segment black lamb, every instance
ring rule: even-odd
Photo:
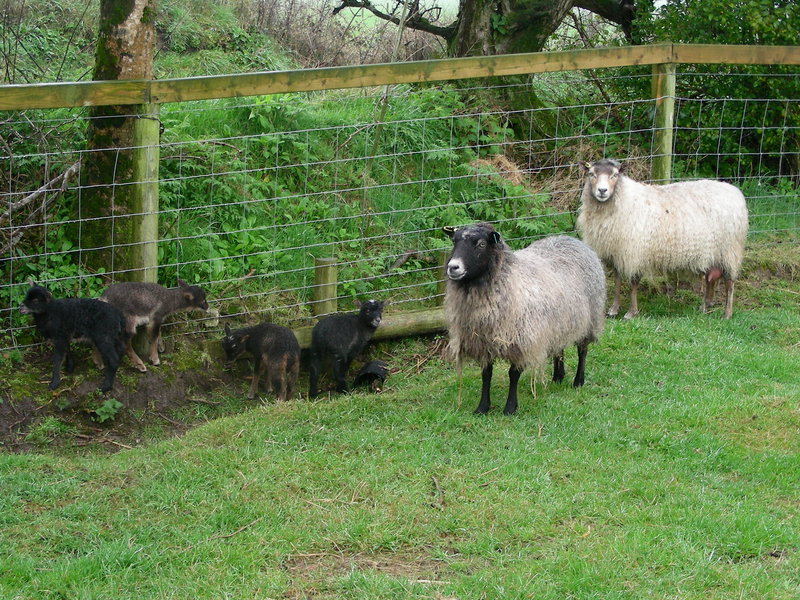
[[[232,331],[229,325],[225,325],[225,336],[222,341],[222,346],[228,360],[231,361],[244,352],[249,352],[253,358],[253,375],[248,397],[253,400],[258,389],[259,378],[266,371],[269,385],[278,400],[288,400],[294,396],[299,370],[301,349],[295,335],[289,328],[269,323],[262,323],[257,325]]]
[[[324,360],[329,358],[336,383],[336,391],[341,392],[348,392],[346,377],[351,362],[364,348],[381,322],[381,317],[385,302],[370,300],[363,303],[355,303],[361,309],[356,313],[339,313],[328,316],[320,320],[312,331],[309,371],[309,395],[312,399],[318,395],[317,381]]]
[[[121,312],[113,306],[95,299],[81,298],[54,299],[48,290],[40,286],[34,285],[28,291],[20,309],[22,314],[32,314],[38,333],[55,346],[52,358],[52,377],[48,388],[53,390],[60,384],[60,366],[66,357],[65,371],[70,373],[75,365],[69,347],[70,341],[90,341],[94,346],[95,353],[101,357],[104,367],[104,377],[100,386],[101,392],[107,392],[112,388],[116,372],[124,349],[125,329],[125,321]]]

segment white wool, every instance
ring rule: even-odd
[[[584,241],[625,279],[674,272],[704,273],[713,268],[721,268],[729,279],[736,280],[740,271],[748,227],[748,215],[744,197],[739,189],[727,183],[711,180],[684,182],[658,186],[641,183],[620,174],[612,196],[605,202],[599,202],[591,195],[591,182],[587,179],[582,196],[582,205],[576,225]]]

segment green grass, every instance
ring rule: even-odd
[[[428,353],[422,340],[391,346],[392,362],[401,368],[382,395],[357,394],[324,400],[269,404],[198,427],[186,436],[111,455],[73,457],[48,454],[0,455],[0,597],[5,599],[98,598],[461,598],[679,598],[683,599],[796,598],[800,586],[798,500],[800,496],[799,324],[795,286],[783,292],[781,308],[770,304],[777,293],[766,285],[748,288],[731,321],[696,313],[697,298],[662,305],[656,294],[642,297],[643,316],[630,322],[609,321],[603,339],[590,350],[585,388],[539,383],[533,399],[529,374],[522,377],[519,414],[509,418],[500,414],[507,383],[502,367],[495,370],[493,412],[482,418],[471,415],[481,386],[478,368],[465,368],[460,406],[455,369],[434,357],[417,370],[418,357]],[[568,376],[574,367],[574,352],[567,353]],[[42,438],[58,432],[42,425]]]

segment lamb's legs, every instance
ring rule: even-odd
[[[586,339],[577,344],[578,356],[578,364],[575,377],[573,383],[573,387],[578,387],[583,385],[585,380],[585,361],[588,349],[589,342]]]
[[[315,398],[318,394],[317,384],[320,367],[320,357],[312,352],[309,363],[309,398]]]
[[[630,284],[630,303],[629,308],[625,315],[624,314],[624,319],[630,319],[634,317],[639,313],[638,306],[638,296],[639,278],[637,277],[631,279]]]
[[[511,415],[515,413],[517,409],[517,392],[518,382],[523,370],[513,365],[509,369],[509,389],[507,401],[504,411],[504,415]]]
[[[54,344],[54,351],[51,359],[52,361],[52,372],[51,381],[48,387],[50,390],[54,390],[60,384],[60,368],[66,354],[69,353],[69,349],[68,342],[60,341],[56,341]]]
[[[151,364],[156,365],[160,365],[160,361],[158,351],[159,345],[161,341],[160,334],[160,323],[150,323],[147,329],[147,333],[150,340],[149,357]]]
[[[104,365],[104,377],[99,388],[103,392],[107,392],[111,390],[113,386],[115,375],[119,365],[120,357],[113,341],[105,340],[97,344],[98,351],[102,357]]]
[[[563,351],[553,357],[554,368],[553,381],[556,383],[560,383],[563,381],[565,374]]]
[[[482,369],[482,387],[481,396],[479,404],[475,410],[475,414],[484,414],[488,412],[490,407],[490,389],[493,367],[492,363],[490,363]]]
[[[334,358],[333,363],[333,371],[336,382],[336,390],[341,393],[345,393],[349,391],[348,385],[346,381],[347,370],[349,366],[344,359],[338,358]]]
[[[125,341],[125,352],[128,357],[131,361],[136,369],[141,372],[146,372],[147,368],[144,363],[135,351],[132,346],[132,335],[128,334]]]
[[[258,389],[258,385],[261,374],[264,372],[265,368],[264,360],[254,355],[253,360],[254,361],[252,379],[248,395],[248,399],[254,399]]]
[[[726,278],[725,283],[725,290],[726,296],[724,313],[723,318],[727,319],[731,318],[733,305],[734,280]]]

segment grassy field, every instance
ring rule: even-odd
[[[258,406],[240,415],[214,420],[184,436],[112,455],[56,453],[0,455],[0,598],[7,599],[427,598],[436,600],[535,598],[796,599],[800,589],[800,462],[800,323],[797,281],[751,278],[742,282],[733,320],[697,313],[698,298],[685,289],[667,296],[645,293],[641,299],[642,317],[630,322],[609,321],[601,341],[590,349],[585,388],[539,383],[533,398],[530,376],[523,375],[519,414],[509,418],[500,414],[508,380],[498,368],[494,383],[494,410],[484,418],[471,415],[481,386],[478,368],[465,368],[461,389],[453,368],[440,359],[431,340],[408,340],[374,350],[391,353],[398,372],[381,395],[363,394]],[[567,353],[568,378],[574,368],[575,354]]]

